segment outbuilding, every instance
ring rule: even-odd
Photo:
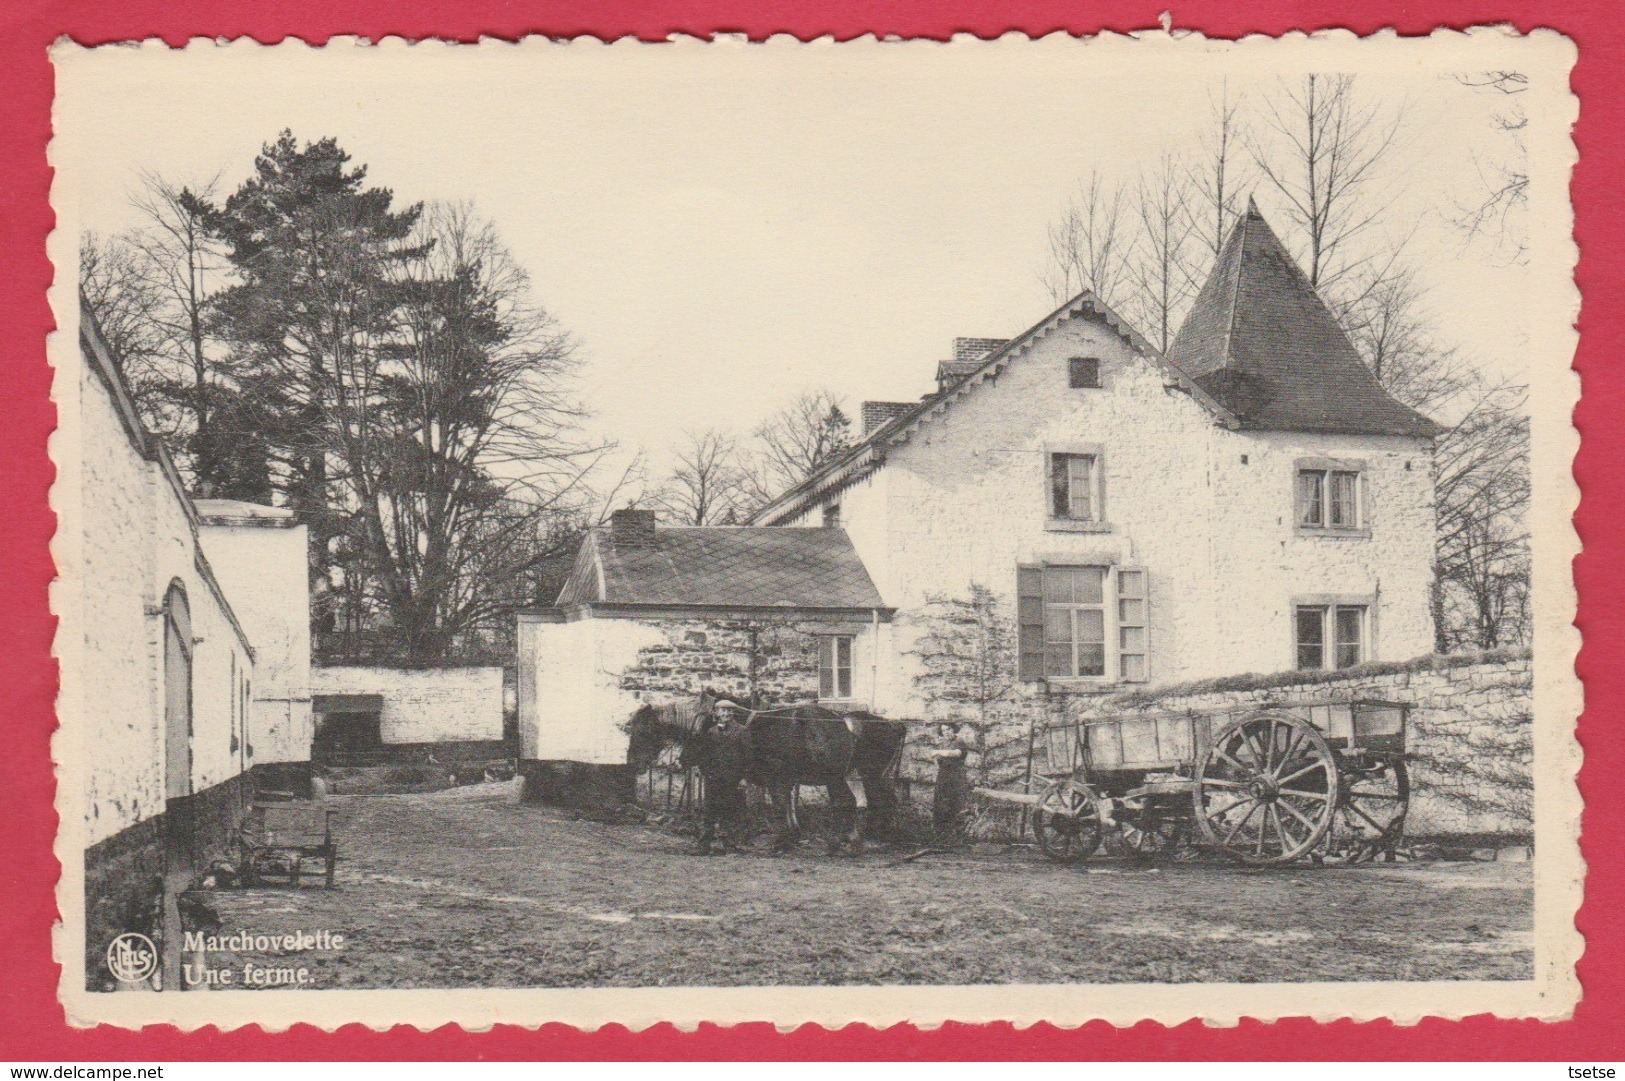
[[[662,527],[651,510],[616,511],[608,527],[590,530],[555,605],[518,614],[519,760],[526,800],[576,806],[631,800],[634,778],[626,762],[625,722],[641,703],[673,701],[710,688],[766,705],[815,700],[839,707],[870,708],[881,677],[877,667],[890,653],[891,616],[844,529],[836,528]]]

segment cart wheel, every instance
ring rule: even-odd
[[[1307,853],[1326,835],[1338,807],[1339,772],[1330,748],[1316,728],[1290,715],[1263,712],[1234,722],[1219,732],[1197,770],[1193,794],[1195,818],[1205,840],[1228,854],[1251,864],[1283,864]]]
[[[1108,845],[1116,848],[1129,858],[1146,861],[1176,857],[1188,851],[1189,837],[1188,818],[1176,808],[1155,804],[1147,807],[1127,807],[1120,809],[1116,816],[1117,832],[1108,839]]]
[[[1369,862],[1385,855],[1391,858],[1402,838],[1409,797],[1408,770],[1403,758],[1378,760],[1366,767],[1343,766],[1337,813],[1325,842],[1325,858],[1330,862],[1353,863]]]
[[[1033,829],[1041,851],[1050,860],[1063,863],[1075,863],[1089,856],[1099,847],[1103,830],[1098,800],[1087,785],[1072,777],[1054,783],[1042,793],[1033,816]]]

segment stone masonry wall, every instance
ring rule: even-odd
[[[656,701],[697,694],[707,688],[748,700],[753,692],[767,705],[815,699],[818,692],[817,642],[808,624],[706,619],[686,621],[646,621],[660,632],[661,641],[641,648],[635,663],[620,675],[620,689]]]
[[[1042,735],[1032,736],[1046,724],[1139,712],[1221,711],[1331,699],[1367,698],[1413,704],[1408,737],[1412,798],[1407,830],[1411,836],[1490,835],[1529,837],[1533,827],[1532,737],[1533,713],[1530,654],[1526,650],[1425,658],[1407,662],[1370,665],[1340,673],[1294,672],[1203,681],[1129,694],[1098,697],[1056,695],[1023,699],[1001,720],[992,723],[932,722],[914,725],[904,754],[903,777],[927,800],[941,751],[962,750],[971,784],[1019,790],[1029,771],[1029,747],[1035,745],[1032,768],[1042,774],[1047,764]]]

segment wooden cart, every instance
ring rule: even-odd
[[[1201,843],[1251,864],[1279,864],[1303,858],[1355,862],[1393,856],[1402,836],[1409,797],[1405,744],[1409,705],[1366,699],[1283,704],[1228,712],[1126,715],[1055,727],[1044,731],[1050,784],[1037,798],[1032,822],[1040,847],[1050,859],[1072,863],[1093,854],[1107,836],[1131,856],[1167,856]]]
[[[333,811],[312,803],[272,803],[252,808],[239,831],[240,871],[244,885],[256,885],[280,879],[297,889],[303,876],[321,876],[327,888],[333,888],[337,855],[332,825]]]

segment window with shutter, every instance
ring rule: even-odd
[[[1149,678],[1149,600],[1146,571],[1139,568],[1120,568],[1117,573],[1119,656],[1119,676],[1123,681],[1142,682]]]
[[[1035,682],[1043,679],[1044,647],[1043,571],[1042,566],[1020,566],[1017,571],[1018,615],[1018,676],[1022,682]]]

